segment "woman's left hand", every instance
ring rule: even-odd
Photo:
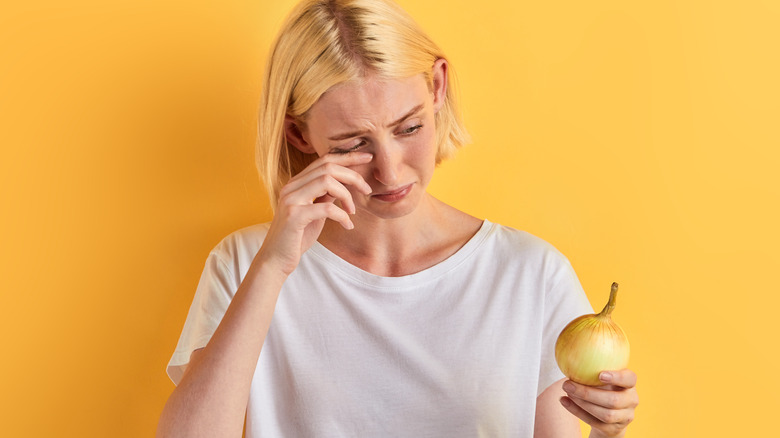
[[[591,438],[612,437],[623,437],[627,426],[634,418],[634,412],[638,402],[638,395],[636,389],[637,376],[633,371],[625,369],[617,371],[604,371],[598,376],[605,385],[596,387],[579,384],[570,380],[564,381],[563,388],[569,397],[561,397],[561,404],[570,412],[591,426]]]

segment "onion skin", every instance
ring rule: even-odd
[[[599,314],[582,315],[569,323],[561,332],[556,342],[555,349],[555,358],[562,372],[569,378],[578,383],[591,386],[599,386],[605,384],[599,380],[599,372],[607,370],[618,370],[626,368],[628,364],[630,349],[627,337],[621,327],[611,319],[611,312],[614,310],[618,284],[613,282],[609,302]]]

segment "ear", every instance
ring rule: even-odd
[[[297,149],[306,154],[313,154],[316,152],[312,145],[307,141],[295,118],[289,115],[286,115],[284,121],[284,130],[287,142],[293,145]]]
[[[432,68],[433,88],[433,104],[434,112],[438,112],[443,106],[446,99],[448,73],[448,64],[446,60],[442,58],[436,60]]]

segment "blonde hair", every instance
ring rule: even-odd
[[[315,154],[305,154],[287,142],[284,129],[284,116],[289,115],[300,121],[305,121],[307,112],[330,87],[344,82],[364,78],[370,73],[389,79],[407,78],[422,73],[432,88],[432,69],[436,59],[445,58],[443,53],[402,8],[390,0],[302,0],[292,11],[283,25],[272,47],[266,68],[260,106],[256,158],[258,171],[269,193],[271,204],[275,209],[281,188],[295,175],[317,158]],[[462,124],[456,106],[453,80],[448,80],[445,103],[435,116],[437,136],[437,164],[453,155],[458,148],[470,140]]]

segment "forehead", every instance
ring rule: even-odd
[[[380,126],[395,120],[417,105],[426,104],[432,98],[424,76],[420,74],[409,78],[399,79],[383,79],[371,77],[336,85],[323,94],[308,112],[307,124],[311,128],[319,127],[329,132],[342,127],[367,127],[364,125],[373,125]]]

